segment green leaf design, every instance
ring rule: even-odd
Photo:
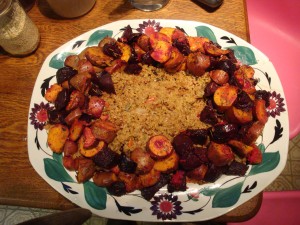
[[[264,153],[266,149],[265,145],[262,143],[258,145],[258,147],[262,153]]]
[[[96,209],[101,210],[105,209],[106,207],[107,196],[106,191],[105,189],[95,185],[93,182],[88,181],[83,184],[84,188],[85,199],[90,206]]]
[[[252,65],[257,63],[254,53],[250,48],[243,46],[232,46],[227,48],[234,50],[234,54],[238,60],[240,60],[243,64]]]
[[[58,161],[53,159],[47,158],[45,158],[44,161],[44,168],[46,173],[48,177],[54,180],[62,182],[74,182],[74,181],[71,176],[67,173],[61,162]]]
[[[241,190],[244,182],[240,182],[230,187],[222,189],[219,190],[215,195],[212,202],[212,207],[215,208],[223,208],[230,207],[237,203],[237,202],[239,199],[241,194]]]
[[[212,187],[208,187],[201,190],[200,193],[206,196],[212,196],[216,194],[220,189],[219,187],[214,187],[210,186]]]
[[[104,37],[109,36],[111,37],[113,33],[111,30],[104,30],[100,29],[102,30],[98,30],[93,33],[89,38],[86,45],[87,46],[97,45],[99,42],[99,41],[103,39]]]
[[[205,26],[199,26],[195,27],[195,28],[197,32],[197,35],[198,37],[201,36],[205,37],[216,43],[217,43],[217,41],[216,37],[214,33],[209,27]]]
[[[262,163],[257,165],[253,165],[249,173],[249,176],[261,173],[268,172],[276,168],[280,161],[280,155],[278,150],[277,152],[273,152],[263,153],[263,158]]]
[[[54,152],[53,151],[53,155],[52,155],[54,160],[55,160],[61,164],[63,164],[62,159],[62,154],[58,154]]]
[[[74,54],[70,52],[62,52],[57,54],[52,57],[49,63],[49,67],[51,67],[57,69],[58,69],[64,66],[64,62],[67,56],[72,55],[70,54]]]

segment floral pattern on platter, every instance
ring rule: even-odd
[[[220,215],[200,217],[196,216],[213,210],[214,208],[223,209],[222,214],[224,214],[231,208],[236,207],[249,198],[249,195],[253,196],[265,187],[260,176],[264,176],[274,170],[278,170],[279,165],[284,164],[282,155],[287,153],[280,153],[278,142],[282,142],[282,137],[287,135],[284,118],[287,116],[282,113],[286,113],[285,100],[280,92],[272,90],[272,77],[259,66],[260,61],[256,56],[256,52],[251,47],[238,44],[242,41],[226,32],[221,32],[221,35],[216,35],[219,31],[213,27],[201,23],[194,27],[197,36],[204,36],[215,42],[220,43],[224,42],[225,48],[233,48],[236,58],[243,64],[253,65],[254,68],[258,67],[259,83],[268,84],[270,95],[270,105],[268,108],[269,122],[271,119],[273,125],[268,126],[268,138],[264,138],[265,132],[258,141],[259,148],[263,154],[263,162],[258,165],[251,166],[245,176],[241,177],[233,176],[224,179],[220,179],[214,183],[203,185],[193,185],[193,187],[187,190],[185,194],[179,193],[165,193],[166,189],[162,189],[150,202],[144,201],[141,205],[136,203],[140,201],[142,195],[138,192],[134,192],[126,195],[126,201],[121,198],[112,196],[104,188],[96,186],[91,180],[82,184],[77,184],[74,174],[67,172],[62,163],[62,155],[53,153],[46,148],[49,146],[41,145],[40,137],[39,132],[43,132],[47,123],[47,110],[53,107],[48,103],[44,103],[43,100],[38,103],[33,100],[29,115],[29,122],[36,132],[34,140],[35,150],[42,150],[46,156],[42,159],[47,182],[57,182],[55,188],[61,193],[65,192],[67,195],[76,196],[83,195],[84,201],[84,207],[88,206],[101,216],[110,217],[107,213],[101,215],[101,211],[111,210],[113,208],[117,209],[122,216],[117,216],[117,218],[136,220],[145,218],[133,216],[140,214],[147,215],[147,221],[168,221],[172,220],[181,221],[181,217],[186,214],[195,216],[194,218],[188,218],[194,221],[206,220]],[[50,58],[47,67],[56,70],[62,67],[65,59],[68,55],[80,52],[83,48],[97,44],[100,40],[106,36],[117,37],[124,31],[124,26],[120,26],[119,30],[97,29],[85,36],[87,39],[78,38],[70,42],[71,50],[65,47],[64,51],[55,52]],[[149,20],[147,21],[140,21],[137,27],[133,29],[140,33],[144,33],[148,34],[159,30],[162,26],[160,22],[155,20]],[[43,99],[46,90],[56,76],[48,73],[37,88],[40,92],[41,99]],[[174,26],[188,34],[191,28],[183,26]],[[113,214],[111,218],[116,218]],[[31,147],[30,151],[34,151]]]

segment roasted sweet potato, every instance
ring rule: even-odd
[[[128,62],[130,58],[132,53],[131,52],[131,48],[130,46],[126,44],[121,42],[117,42],[117,44],[121,51],[122,52],[121,59],[122,60],[126,62]]]
[[[107,36],[105,37],[98,43],[98,47],[102,47],[100,48],[104,47],[105,44],[112,44],[116,43],[116,39],[115,39],[111,37]]]
[[[208,158],[214,165],[218,166],[222,166],[229,165],[234,159],[234,155],[231,148],[228,145],[224,144],[219,144],[215,142],[211,142],[208,148],[208,150],[207,154]]]
[[[53,152],[58,153],[62,153],[64,145],[69,135],[69,130],[67,126],[60,124],[56,124],[50,128],[48,133],[47,142],[48,145]]]
[[[204,46],[203,48],[204,43],[209,42],[211,41],[208,38],[204,37],[194,37],[188,36],[187,38],[190,48],[191,51],[194,52],[201,51],[199,52],[205,53]]]
[[[130,157],[130,159],[134,161],[137,164],[136,171],[137,174],[145,174],[149,172],[150,172],[154,165],[154,161],[151,157],[149,153],[145,150],[141,148],[136,148],[131,152]]]
[[[208,168],[208,166],[204,164],[201,164],[200,166],[192,170],[187,172],[187,177],[188,177],[193,180],[198,181],[199,181],[203,180],[207,172]]]
[[[65,118],[65,122],[69,125],[70,125],[77,119],[82,115],[82,110],[80,108],[76,108],[70,112]]]
[[[148,173],[140,175],[139,174],[139,178],[141,185],[143,188],[152,186],[159,181],[160,177],[160,171],[158,171],[153,168],[152,169],[149,173]]]
[[[93,177],[93,175],[96,169],[94,162],[90,159],[84,158],[80,158],[82,159],[79,159],[77,175],[76,176],[78,183],[82,183],[88,180]]]
[[[93,47],[88,47],[85,52],[85,55],[86,57],[93,65],[101,67],[110,66],[113,59],[112,57],[108,56],[103,52],[103,48],[96,46],[91,46]]]
[[[248,162],[251,164],[259,164],[261,163],[263,158],[262,153],[258,147],[254,144],[252,144],[251,147],[253,147],[252,151],[249,152],[246,157]]]
[[[79,160],[78,158],[74,158],[70,156],[65,156],[64,154],[62,161],[63,161],[63,165],[66,169],[70,171],[74,171],[78,170],[79,164]]]
[[[203,45],[204,49],[206,53],[211,55],[214,56],[219,56],[227,54],[230,52],[228,49],[222,49],[218,47],[214,44],[211,42],[205,42]]]
[[[157,41],[155,44],[155,46],[150,54],[153,59],[158,62],[163,63],[167,62],[170,58],[171,56],[172,46],[169,42],[163,41]]]
[[[84,139],[83,147],[86,149],[90,148],[96,144],[96,140],[97,141],[95,136],[94,136],[90,127],[85,127],[83,131],[83,141]]]
[[[257,139],[262,133],[265,125],[263,124],[259,121],[255,121],[254,123],[249,126],[246,130],[245,134],[243,136],[242,140],[245,144],[250,145],[256,141]]]
[[[173,47],[171,49],[171,55],[169,59],[165,64],[164,62],[164,67],[167,72],[176,72],[180,65],[183,63],[184,57],[177,48]]]
[[[126,188],[126,192],[128,193],[141,188],[140,181],[136,174],[131,174],[123,172],[120,172],[118,176],[119,179],[125,183]]]
[[[97,120],[92,126],[91,128],[93,133],[97,139],[105,141],[107,143],[111,143],[114,139],[118,130],[117,126],[111,122],[107,120]]]
[[[266,108],[265,100],[261,99],[256,99],[254,103],[253,113],[256,120],[257,119],[260,123],[265,124],[266,124],[268,120],[268,114]]]
[[[90,158],[94,156],[99,152],[105,148],[106,147],[106,143],[103,141],[99,141],[96,145],[95,147],[85,148],[84,145],[85,141],[83,136],[81,136],[78,142],[78,147],[81,154],[86,157]]]
[[[74,68],[72,69],[77,69],[78,67],[78,63],[80,59],[78,55],[71,55],[67,56],[64,62],[64,65],[67,66]]]
[[[229,74],[223,70],[217,69],[219,70],[213,70],[209,72],[209,74],[212,80],[219,85],[223,85],[227,83],[229,80]]]
[[[84,59],[80,59],[78,62],[77,67],[78,73],[82,73],[87,72],[91,74],[95,73],[95,71],[94,67],[90,61],[88,61],[85,57]]]
[[[72,92],[70,96],[70,100],[67,105],[66,108],[66,110],[71,111],[69,110],[74,110],[76,108],[80,108],[84,105],[85,101],[85,97],[83,93],[77,90],[76,90],[72,91]]]
[[[234,72],[234,78],[238,86],[244,91],[249,94],[254,94],[256,90],[255,88],[254,81],[251,77],[253,75],[250,69],[247,69],[248,67],[241,66],[239,69]]]
[[[175,151],[173,151],[171,155],[170,155],[166,158],[160,160],[156,160],[154,164],[154,169],[161,172],[165,173],[169,173],[176,170],[178,167],[179,161],[179,157]]]
[[[77,143],[71,140],[67,140],[64,145],[64,146],[63,150],[64,156],[71,156],[78,152],[78,147]]]
[[[230,123],[245,124],[251,122],[253,119],[253,115],[251,110],[243,110],[238,108],[234,106],[231,106],[230,108],[226,110],[225,114],[226,118]]]
[[[110,186],[112,183],[117,181],[118,179],[115,173],[106,171],[97,171],[99,172],[95,172],[93,176],[93,181],[97,186],[106,187]]]
[[[51,87],[47,89],[45,95],[45,99],[49,102],[53,103],[55,102],[59,92],[63,90],[63,88],[58,84],[54,84],[50,86]]]
[[[253,150],[253,147],[245,144],[245,143],[242,142],[237,140],[232,140],[228,141],[228,144],[233,147],[233,149],[239,156],[244,157],[250,152]]]
[[[201,53],[202,52],[194,52],[196,53],[191,53],[187,56],[187,60],[186,64],[188,72],[197,77],[199,77],[203,75],[208,67],[210,66],[210,60],[209,56],[206,55]]]
[[[101,115],[105,105],[105,101],[101,98],[97,96],[91,96],[89,100],[88,105],[87,113],[95,118],[100,118]]]
[[[150,49],[150,43],[149,39],[150,40],[149,36],[148,36],[144,34],[143,34],[137,39],[137,43],[138,45],[143,51],[148,52]]]
[[[70,83],[74,88],[83,93],[87,90],[90,84],[91,80],[91,75],[87,72],[82,72],[84,73],[79,73],[74,76],[70,79]]]
[[[173,151],[173,147],[169,139],[166,137],[162,135],[155,135],[157,136],[153,136],[148,140],[147,145],[147,149],[151,156],[155,159],[162,159],[168,157]]]
[[[70,132],[69,139],[73,141],[76,141],[81,135],[83,131],[84,127],[84,122],[77,119],[75,119],[70,128]]]
[[[214,92],[213,99],[218,111],[223,112],[232,106],[237,97],[238,92],[238,88],[236,86],[230,85],[224,85],[220,87]]]

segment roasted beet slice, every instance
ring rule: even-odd
[[[100,73],[97,73],[96,75],[98,79],[98,83],[99,87],[101,90],[106,92],[110,94],[116,94],[113,82],[110,74],[104,70]]]
[[[208,129],[187,129],[184,133],[189,137],[190,137],[195,144],[198,144],[203,145],[207,143],[208,139],[209,133]]]
[[[243,176],[246,174],[248,167],[246,164],[240,162],[234,161],[233,161],[228,168],[225,173],[226,175],[230,175]]]
[[[52,108],[51,108],[47,110],[48,120],[50,124],[56,124],[60,123],[65,124],[64,118],[68,115],[68,112],[65,110],[60,110],[60,111],[56,109]]]
[[[170,179],[170,175],[168,174],[161,174],[160,177],[159,181],[154,185],[152,186],[141,189],[141,194],[147,201],[151,200],[154,195],[155,195],[157,191],[164,186],[169,183]]]
[[[114,43],[107,43],[103,46],[103,50],[104,54],[105,54],[115,59],[120,58],[122,56],[122,52],[116,43],[116,42]]]
[[[120,154],[117,153],[113,151],[108,147],[106,148],[105,148],[96,154],[93,158],[93,160],[97,166],[104,168],[109,169],[115,166],[119,163],[120,158]]]
[[[205,97],[209,97],[213,96],[214,93],[220,86],[216,83],[212,81],[213,82],[211,82],[208,84],[206,86],[204,90],[204,95]]]
[[[129,64],[125,67],[124,72],[128,74],[133,74],[137,75],[140,74],[141,70],[142,72],[142,67],[140,65],[136,63],[131,63],[133,64]]]
[[[173,138],[172,144],[176,152],[179,156],[188,155],[188,154],[193,148],[193,144],[194,144],[191,138],[183,133],[181,133],[177,135]]]
[[[217,123],[218,123],[218,115],[216,110],[209,106],[205,106],[203,110],[201,111],[200,116],[200,121],[204,122],[205,123],[213,125]]]
[[[77,70],[72,69],[74,68],[68,67],[63,67],[59,69],[58,69],[56,73],[56,75],[57,83],[60,84],[64,82],[65,81],[70,80],[70,78],[71,78],[78,73]]]
[[[108,187],[107,186],[107,190],[111,195],[120,196],[125,195],[126,193],[126,186],[124,182],[122,181],[117,181],[113,183]]]
[[[251,110],[254,104],[254,103],[246,92],[242,91],[240,93],[239,91],[236,101],[234,102],[234,106],[239,109],[248,111]]]
[[[215,166],[216,165],[211,164],[208,169],[205,175],[204,180],[204,181],[209,182],[215,182],[223,173],[224,168]]]
[[[59,111],[65,109],[65,108],[67,105],[70,99],[70,95],[68,90],[67,89],[63,89],[63,90],[59,92],[56,99],[54,105],[55,103],[55,108]]]
[[[168,184],[167,188],[170,193],[177,191],[185,191],[187,187],[186,186],[186,172],[182,170],[177,170],[176,173],[173,174],[169,183]]]
[[[121,154],[120,158],[119,167],[120,170],[126,173],[134,173],[136,169],[137,165],[137,163],[133,161],[128,157],[124,154]]]
[[[212,136],[212,140],[218,143],[225,143],[231,139],[233,139],[237,137],[238,133],[238,128],[236,124],[217,124],[212,127],[211,132]]]
[[[271,93],[265,90],[257,90],[255,94],[256,99],[261,99],[265,100],[265,104],[267,108],[270,104],[270,101]]]

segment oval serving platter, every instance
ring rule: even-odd
[[[273,65],[263,53],[242,39],[228,32],[208,24],[193,21],[156,19],[154,20],[142,19],[140,20],[126,20],[118,21],[96,28],[77,37],[58,48],[46,58],[39,73],[33,90],[28,117],[28,151],[30,162],[38,174],[59,193],[80,207],[89,209],[95,214],[102,217],[117,219],[139,221],[163,222],[202,221],[212,219],[227,213],[250,199],[262,191],[273,181],[277,178],[285,166],[287,158],[289,137],[289,125],[287,108],[284,93],[279,78]],[[156,31],[162,27],[177,27],[184,30],[190,36],[204,36],[224,47],[233,49],[236,57],[241,63],[251,65],[255,71],[255,76],[259,81],[256,88],[266,90],[271,93],[270,101],[271,103],[267,110],[269,118],[263,133],[256,142],[263,154],[263,162],[258,165],[250,166],[245,176],[241,177],[235,176],[222,176],[216,182],[200,185],[188,183],[188,189],[184,192],[167,193],[166,188],[162,188],[151,201],[144,200],[138,191],[119,197],[112,196],[103,188],[96,186],[91,180],[80,185],[76,181],[75,172],[69,172],[62,166],[62,156],[52,152],[47,145],[47,132],[44,127],[47,122],[47,109],[51,107],[44,98],[45,91],[51,84],[56,82],[55,74],[57,70],[63,66],[64,60],[68,55],[78,53],[88,46],[96,45],[104,36],[119,37],[128,24],[137,32],[146,33],[150,31]]]

